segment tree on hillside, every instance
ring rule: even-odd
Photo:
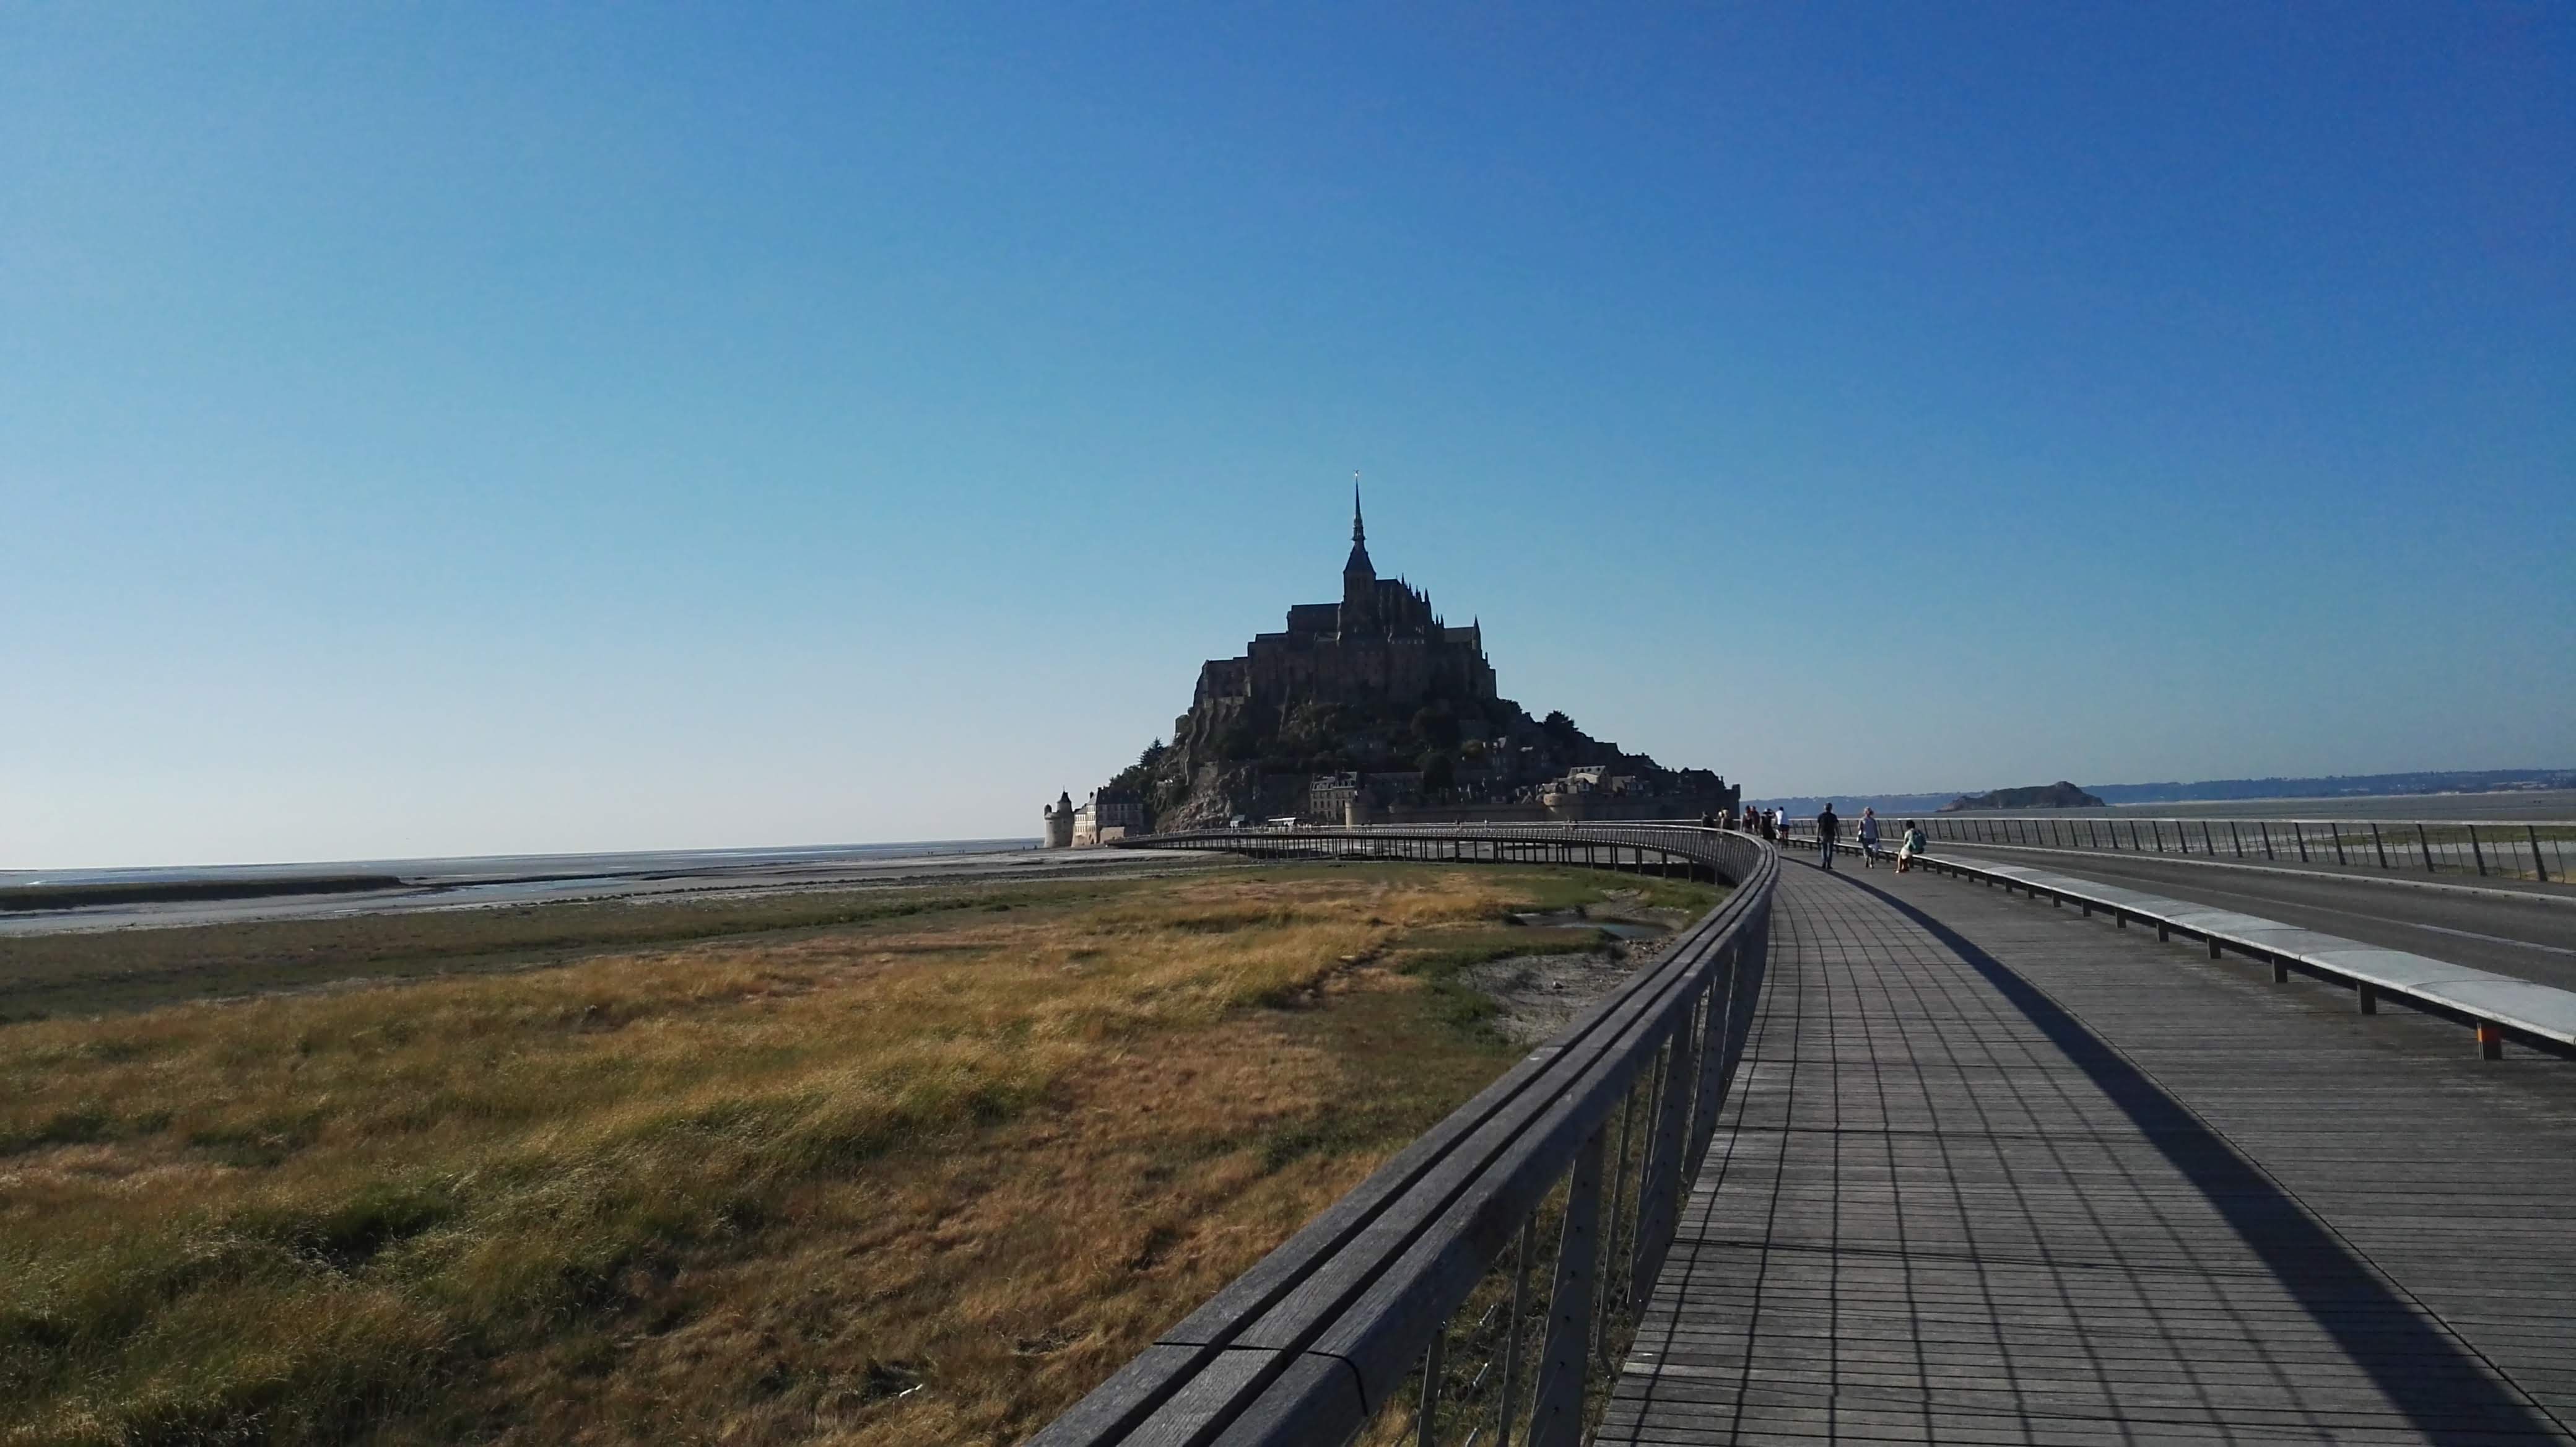
[[[1435,794],[1454,788],[1456,781],[1454,756],[1445,750],[1426,751],[1417,762],[1422,776],[1421,787],[1426,794]]]

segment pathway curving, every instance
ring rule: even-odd
[[[1640,1443],[1943,1442],[2576,1443],[2576,1067],[2523,1052],[2493,1063],[2463,1057],[2455,1026],[2405,1015],[2356,1016],[2341,993],[2271,983],[2266,968],[1948,878],[1851,867],[1837,875],[1792,862],[1774,912],[1768,981],[1742,1069],[1597,1440]]]

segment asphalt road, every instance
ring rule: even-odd
[[[2284,875],[2104,854],[1981,849],[1944,843],[1935,847],[1945,856],[2021,864],[2222,908],[2576,991],[2576,904],[2495,893],[2468,893],[2412,888],[2369,876]]]

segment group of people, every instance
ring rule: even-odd
[[[1830,873],[1841,838],[1842,821],[1829,800],[1814,820],[1822,868]],[[1873,807],[1866,807],[1854,831],[1863,855],[1865,868],[1873,867],[1881,859],[1882,827]],[[1908,820],[1894,861],[1898,872],[1909,872],[1914,860],[1927,851],[1928,837],[1917,821]]]
[[[1766,841],[1776,843],[1784,838],[1788,820],[1778,808],[1745,808],[1740,816],[1731,810],[1722,815],[1704,816],[1703,824],[1757,834]],[[1829,801],[1814,820],[1823,868],[1830,872],[1841,841],[1842,821]],[[1882,824],[1873,807],[1865,807],[1854,833],[1864,858],[1864,867],[1871,867],[1887,857],[1882,849]],[[1928,836],[1917,820],[1907,820],[1893,861],[1899,873],[1910,871],[1913,861],[1928,851]]]
[[[1756,834],[1767,841],[1776,843],[1784,837],[1787,820],[1779,809],[1746,807],[1740,815],[1730,810],[1721,815],[1704,818],[1703,824]]]

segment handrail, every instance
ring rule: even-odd
[[[1204,831],[1121,840],[1126,847],[1204,849],[1260,856],[1587,863],[1682,864],[1734,882],[1729,898],[1560,1033],[1424,1134],[1033,1438],[1029,1447],[1086,1447],[1121,1442],[1329,1444],[1348,1441],[1393,1400],[1419,1363],[1426,1386],[1425,1443],[1440,1419],[1443,1347],[1452,1317],[1509,1253],[1518,1271],[1496,1417],[1526,1422],[1529,1447],[1569,1447],[1583,1431],[1586,1378],[1599,1370],[1613,1312],[1631,1325],[1673,1235],[1683,1187],[1705,1154],[1759,996],[1778,855],[1745,835],[1690,827],[1573,824]],[[1534,1245],[1554,1245],[1544,1335],[1521,1387],[1522,1341]],[[1547,1206],[1560,1216],[1554,1243],[1533,1241]],[[1628,1138],[1644,1103],[1635,1152]]]
[[[2276,983],[2295,972],[2354,989],[2360,1013],[2375,1014],[2382,998],[2473,1029],[2482,1057],[2496,1060],[2507,1040],[2547,1054],[2576,1058],[2576,992],[2306,929],[2273,920],[2025,866],[1989,862],[1969,863],[1951,855],[1916,855],[1912,865],[2049,900],[2056,906],[2075,904],[2087,915],[2107,913],[2121,929],[2133,923],[2154,926],[2161,941],[2177,935],[2205,943],[2213,960],[2228,951],[2269,963]]]
[[[2284,862],[2436,875],[2446,873],[2565,884],[2576,881],[2576,821],[2508,820],[2232,818],[2068,811],[2041,815],[1970,812],[1914,814],[1934,843]],[[1814,819],[1787,820],[1792,841],[1813,840]],[[1857,816],[1843,816],[1846,843]]]

